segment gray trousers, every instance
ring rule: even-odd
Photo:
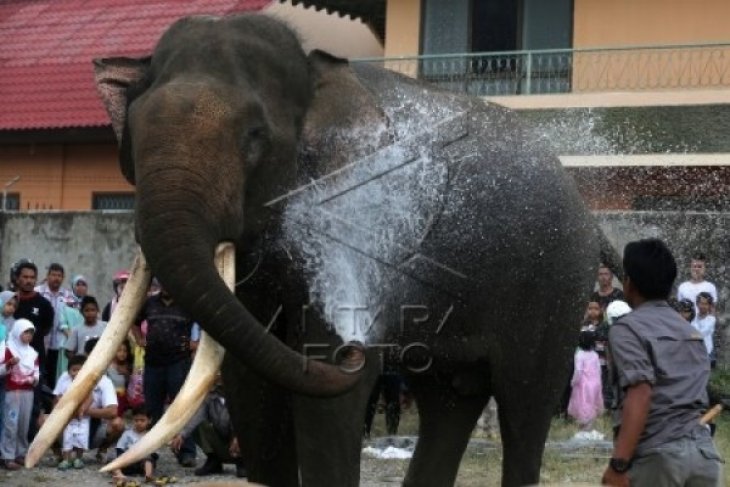
[[[702,428],[698,428],[693,437],[684,438],[647,450],[633,460],[632,466],[629,472],[630,483],[631,487],[722,487],[723,483],[722,465],[723,461],[717,452],[709,432]]]
[[[14,460],[19,457],[24,457],[28,449],[28,430],[32,411],[34,394],[34,390],[12,390],[5,393],[3,424],[2,433],[0,437],[0,455],[3,460]]]

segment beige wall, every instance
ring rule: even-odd
[[[297,31],[303,44],[305,51],[309,51],[313,49],[321,49],[337,56],[349,58],[370,57],[383,57],[383,47],[377,37],[368,26],[357,20],[353,20],[348,17],[341,17],[337,14],[328,14],[323,10],[316,11],[313,7],[306,8],[300,4],[296,6],[276,2],[272,2],[265,12],[284,20]]]
[[[83,144],[75,145],[45,144],[43,145],[21,145],[0,147],[0,186],[16,176],[20,176],[20,180],[8,189],[8,193],[20,193],[20,209],[47,209],[86,210],[91,209],[93,192],[133,192],[133,188],[122,178],[117,161],[117,149],[115,144]]]
[[[727,23],[730,18],[730,1],[726,0],[574,0],[574,47],[595,47],[664,44],[678,44],[712,42],[730,42],[730,28]]]
[[[730,18],[730,0],[575,0],[574,21],[574,48],[672,45],[730,42],[730,29],[726,20]],[[627,91],[725,87],[730,86],[730,49],[717,47],[704,48],[650,49],[634,49],[627,51],[609,51],[576,53],[573,60],[573,91]]]
[[[386,19],[386,28],[385,57],[410,56],[414,56],[420,53],[421,0],[387,0]]]

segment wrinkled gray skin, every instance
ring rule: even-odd
[[[331,300],[322,289],[341,265],[326,267],[328,255],[351,260],[368,304],[381,310],[371,330],[358,338],[408,351],[400,364],[419,406],[419,441],[404,484],[419,487],[452,485],[471,431],[490,396],[496,396],[504,451],[503,486],[537,483],[548,426],[566,377],[574,336],[599,258],[599,236],[574,187],[555,157],[522,131],[514,113],[478,100],[437,90],[400,75],[375,68],[351,65],[318,51],[306,57],[290,30],[264,15],[224,18],[189,18],[175,23],[161,39],[150,60],[108,59],[97,62],[97,82],[121,141],[121,171],[137,187],[136,236],[155,274],[174,297],[227,351],[223,371],[230,407],[251,480],[274,486],[356,486],[359,481],[359,461],[365,404],[380,367],[379,349],[370,347],[363,371],[348,375],[332,364],[332,348],[356,336],[339,336],[326,309]],[[238,279],[237,298],[227,292],[211,263],[216,243],[226,240],[237,242]],[[385,171],[381,165],[414,160],[415,152],[425,161],[419,168]],[[298,353],[311,343],[330,344],[309,351],[327,358],[305,362]],[[286,198],[278,198],[320,177],[320,183]],[[365,157],[395,147],[401,149],[382,157]],[[405,197],[405,216],[393,211]],[[354,166],[331,177],[331,172],[355,161]],[[338,218],[322,219],[321,207]],[[370,205],[354,210],[362,199]],[[272,334],[262,332],[271,323]]]

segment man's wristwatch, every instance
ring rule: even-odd
[[[609,467],[617,473],[622,474],[626,473],[630,468],[631,464],[630,460],[619,458],[611,458],[609,462]]]

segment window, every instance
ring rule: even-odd
[[[0,201],[0,205],[5,205],[0,207],[0,209],[8,211],[16,211],[20,209],[20,193],[7,193],[5,197],[5,202]]]
[[[97,210],[134,210],[134,202],[135,198],[134,193],[93,193],[92,198],[92,209]]]

